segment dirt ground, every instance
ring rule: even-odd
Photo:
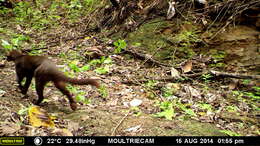
[[[223,135],[214,124],[204,123],[194,120],[179,121],[178,119],[174,119],[171,121],[164,119],[151,116],[158,108],[153,105],[154,100],[147,99],[142,91],[142,88],[138,86],[128,86],[118,82],[118,76],[112,75],[101,81],[108,87],[110,96],[103,100],[96,92],[95,89],[91,89],[90,87],[79,87],[91,93],[86,95],[86,98],[90,98],[93,102],[91,104],[83,105],[79,105],[79,108],[76,112],[71,110],[67,101],[58,90],[54,88],[52,84],[45,88],[45,96],[49,101],[42,103],[41,108],[45,109],[49,114],[55,116],[59,127],[67,127],[75,135],[86,135],[90,136],[111,135],[114,129],[123,118],[123,122],[116,130],[115,135],[180,135],[184,136],[197,135]],[[37,98],[35,91],[29,90],[29,98],[24,98],[22,94],[18,92],[13,63],[8,63],[0,72],[0,77],[1,81],[0,89],[5,92],[0,99],[1,122],[14,122],[13,119],[18,115],[17,112],[22,109],[31,106],[33,99]],[[44,135],[45,128],[36,129],[28,125],[28,121],[18,116],[19,121],[22,122],[20,128],[18,128],[10,135],[20,135],[21,133],[25,135]],[[130,107],[126,105],[134,98],[137,98],[143,100],[141,107],[142,112],[140,116],[136,116],[130,111]],[[128,131],[126,129],[140,125],[140,128],[134,132]]]

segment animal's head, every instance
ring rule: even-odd
[[[7,61],[13,61],[19,57],[23,56],[23,55],[20,51],[16,50],[14,50],[10,51],[7,55]]]

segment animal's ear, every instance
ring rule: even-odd
[[[7,61],[13,61],[15,59],[12,57],[12,53],[10,51],[8,54],[7,52],[6,58],[7,56]]]
[[[10,51],[6,56],[7,56],[7,61],[13,61],[17,58],[23,55],[20,51],[16,50],[14,50]]]

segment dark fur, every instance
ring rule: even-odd
[[[70,78],[66,76],[60,71],[58,69],[54,63],[52,61],[45,57],[41,56],[32,56],[23,54],[16,50],[12,50],[7,56],[7,60],[9,61],[13,61],[15,62],[15,66],[17,77],[18,86],[21,91],[22,94],[26,95],[27,92],[31,82],[32,78],[35,77],[36,89],[38,95],[38,99],[36,103],[35,104],[39,105],[42,101],[44,98],[43,94],[44,86],[45,86],[47,82],[52,81],[57,88],[65,95],[68,97],[70,104],[72,110],[76,110],[77,106],[76,102],[75,101],[70,93],[66,88],[66,82],[74,84],[82,85],[89,84],[97,87],[98,89],[99,85],[98,82],[94,79],[80,79]],[[25,77],[26,81],[24,85],[20,84]]]

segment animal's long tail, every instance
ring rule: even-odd
[[[71,78],[68,77],[64,78],[64,81],[74,84],[81,85],[87,85],[88,84],[96,87],[99,88],[100,86],[97,80],[95,79],[83,79]]]

